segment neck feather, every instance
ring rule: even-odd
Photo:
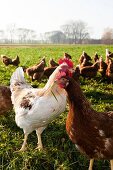
[[[74,112],[79,112],[80,115],[80,113],[83,114],[88,114],[92,109],[89,102],[88,101],[82,91],[78,83],[73,80],[71,80],[70,84],[67,88],[66,90],[68,94],[68,96],[70,108],[73,108],[74,110]]]

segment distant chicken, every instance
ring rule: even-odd
[[[110,52],[107,48],[106,51],[106,57],[105,61],[108,66],[109,62],[109,59],[112,58],[113,58],[113,53],[111,53],[111,50]]]
[[[83,64],[82,63],[85,58],[88,62],[91,61],[91,57],[84,51],[83,52],[79,59],[79,64]]]
[[[57,85],[54,82],[56,78],[56,77],[64,75],[69,75],[70,73],[71,68],[66,63],[62,63],[61,65],[57,67],[50,77],[47,83],[44,88],[40,88],[38,89],[34,88],[27,84],[24,78],[24,73],[21,67],[17,68],[17,69],[13,74],[10,81],[11,95],[12,102],[14,106],[15,114],[16,112],[15,118],[16,122],[19,127],[23,129],[25,137],[24,140],[23,144],[20,150],[20,151],[24,151],[26,148],[27,140],[28,136],[32,131],[36,130],[36,132],[38,140],[38,144],[37,149],[42,149],[43,147],[41,137],[41,135],[43,131],[47,126],[47,125],[64,111],[66,106],[66,94],[65,90],[61,88]]]
[[[34,73],[32,77],[32,81],[35,81],[36,80],[40,82],[44,74],[44,71],[39,71],[35,73]]]
[[[11,64],[12,64],[12,59],[4,55],[1,55],[1,59],[3,63],[7,66]]]
[[[113,58],[113,53],[110,53],[109,56],[111,58]]]
[[[64,53],[64,58],[72,59],[71,55],[67,54],[69,53]]]
[[[33,74],[32,81],[36,80],[39,81],[41,80],[44,74],[44,69],[46,65],[45,57],[43,57],[40,62],[41,63],[37,64],[38,68],[38,70]]]
[[[43,60],[44,64],[45,67],[46,65],[45,55],[42,59],[41,57],[40,63],[39,61],[36,65],[40,64]]]
[[[93,165],[94,159],[106,159],[110,160],[111,166],[111,170],[113,170],[113,111],[107,112],[98,112],[93,109],[81,90],[80,85],[73,79],[65,76],[61,77],[56,80],[56,85],[57,83],[60,87],[65,89],[67,93],[68,97],[69,107],[69,111],[66,122],[66,130],[69,137],[79,151],[90,158],[90,161],[89,170],[93,170]]]
[[[79,65],[80,69],[86,66],[92,66],[94,64],[92,63],[85,58],[84,58],[82,63]]]
[[[35,65],[30,67],[25,70],[27,75],[31,78],[32,81],[36,80],[34,78],[34,74],[37,73],[37,80],[40,80],[43,75],[44,71],[45,63],[43,60],[37,65]]]
[[[99,70],[98,70],[102,76],[102,78],[105,78],[106,77],[106,73],[107,65],[103,60],[102,55],[99,60]]]
[[[108,56],[112,54],[112,52],[108,49],[106,49],[106,55],[108,55]]]
[[[46,67],[46,63],[45,56],[40,60],[43,61],[44,61]]]
[[[52,73],[54,72],[57,67],[58,66],[54,67],[46,67],[44,68],[44,72],[43,77],[48,78],[49,78]]]
[[[97,74],[97,72],[99,68],[99,61],[96,62],[92,65],[91,66],[87,66],[80,68],[80,75],[84,77],[85,78],[94,78]]]
[[[12,62],[11,65],[18,66],[20,64],[20,60],[18,54],[13,60],[12,58]]]
[[[52,59],[50,59],[49,62],[49,67],[55,67],[60,65]]]
[[[109,59],[109,63],[106,70],[106,76],[108,80],[108,81],[113,82],[113,60],[111,59]]]
[[[99,59],[99,55],[98,57],[97,51],[94,56],[94,62],[98,61]]]
[[[9,111],[13,109],[13,106],[11,100],[11,92],[9,87],[7,86],[0,86],[0,115],[4,114]]]
[[[1,55],[2,62],[7,66],[10,65],[18,66],[20,63],[20,61],[19,56],[16,56],[16,58],[12,59],[4,55]]]

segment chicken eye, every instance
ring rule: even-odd
[[[63,81],[65,81],[65,78],[62,78]]]

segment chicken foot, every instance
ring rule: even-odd
[[[113,160],[110,160],[111,170],[113,170]]]
[[[88,170],[94,170],[92,169],[93,167],[94,159],[90,159],[90,163],[89,168]],[[113,160],[110,160],[111,170],[113,170]]]
[[[25,151],[26,149],[27,142],[28,134],[25,134],[24,137],[24,141],[20,150],[18,151]]]
[[[93,170],[93,167],[94,159],[90,159],[89,169],[87,170]]]
[[[43,146],[41,136],[42,133],[46,127],[41,127],[37,129],[36,128],[36,132],[38,141],[36,149],[41,150],[43,149]]]

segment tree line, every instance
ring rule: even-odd
[[[60,44],[113,44],[113,28],[105,28],[102,35],[100,39],[92,39],[89,32],[88,25],[84,22],[79,20],[77,21],[70,21],[67,23],[61,26],[62,27],[58,30],[42,33],[39,34],[41,35],[37,35],[37,32],[34,30],[26,28],[16,28],[15,24],[10,24],[7,28],[6,30],[0,30],[0,43],[18,43],[22,44],[29,43],[41,43]]]

